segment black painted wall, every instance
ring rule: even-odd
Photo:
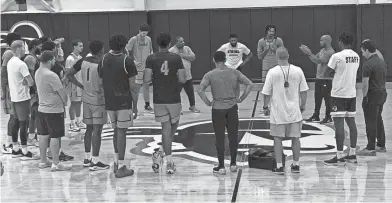
[[[159,32],[171,32],[174,41],[176,36],[181,35],[196,54],[197,59],[192,65],[193,76],[195,80],[200,80],[206,72],[213,68],[211,54],[224,43],[228,42],[228,37],[231,32],[238,33],[240,41],[246,45],[256,54],[257,42],[264,34],[265,25],[272,24],[277,25],[277,35],[282,38],[290,53],[290,61],[304,70],[306,77],[310,80],[315,77],[316,69],[307,57],[302,54],[298,48],[302,44],[307,44],[315,54],[319,49],[319,38],[324,34],[330,34],[334,40],[333,47],[337,48],[337,36],[344,31],[353,33],[356,38],[355,51],[359,51],[359,44],[363,39],[370,38],[374,40],[388,63],[392,65],[392,19],[392,8],[391,4],[360,5],[352,5],[300,7],[265,8],[220,9],[200,10],[130,12],[84,13],[60,14],[8,14],[2,15],[2,31],[7,31],[14,23],[25,20],[33,21],[41,27],[45,35],[56,37],[64,37],[68,43],[64,44],[65,53],[69,54],[71,50],[70,41],[76,38],[85,41],[85,55],[88,50],[88,41],[98,39],[108,42],[109,37],[114,34],[120,33],[130,37],[138,33],[138,28],[141,23],[148,22],[152,28],[150,35],[153,40],[155,50],[157,50],[155,39]],[[260,78],[261,63],[255,55],[251,63],[244,68],[244,74],[256,81]],[[21,27],[16,31],[35,38],[32,28]],[[392,82],[392,68],[389,68],[388,77]],[[108,50],[108,44],[104,47]]]

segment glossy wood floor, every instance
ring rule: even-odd
[[[40,170],[37,165],[39,161],[23,161],[12,159],[10,155],[2,155],[1,159],[5,166],[5,172],[1,179],[1,202],[230,202],[238,173],[232,173],[222,176],[216,176],[212,174],[215,153],[213,132],[209,123],[210,111],[196,95],[198,107],[203,111],[198,115],[188,111],[188,101],[185,93],[182,94],[184,114],[181,118],[181,124],[173,146],[177,171],[174,175],[167,175],[163,172],[159,174],[153,173],[151,169],[151,151],[160,141],[160,130],[152,114],[141,115],[135,122],[135,128],[128,131],[126,160],[130,161],[135,174],[131,177],[116,180],[111,169],[92,173],[81,165],[85,155],[81,134],[72,134],[73,138],[64,138],[63,147],[68,154],[75,156],[71,172],[52,172],[48,169]],[[390,150],[386,153],[380,153],[375,157],[359,157],[356,165],[350,164],[345,167],[335,167],[325,166],[322,161],[333,156],[334,149],[308,150],[304,148],[321,148],[327,145],[335,146],[333,130],[329,127],[310,123],[302,132],[311,135],[302,138],[301,174],[290,174],[291,155],[289,156],[285,176],[278,176],[267,170],[251,169],[241,160],[243,154],[239,154],[239,164],[244,165],[236,202],[392,202],[392,100],[390,95],[383,112],[388,146]],[[272,145],[271,140],[266,138],[264,132],[268,133],[268,126],[258,113],[250,136],[242,138],[239,151],[243,152],[252,144]],[[246,118],[250,118],[257,92],[253,91],[249,97],[240,107],[240,117],[245,118],[240,125],[242,136],[247,130],[250,122]],[[104,131],[100,157],[107,163],[113,163],[113,152],[110,128]],[[365,127],[360,99],[358,99],[357,107],[358,145],[362,147],[366,144]],[[308,91],[308,107],[303,117],[311,116],[314,106],[313,91]],[[6,134],[7,115],[1,114],[1,138],[3,142]],[[143,98],[140,94],[140,105],[138,109],[142,109]],[[256,113],[260,112],[262,104],[259,102]],[[291,154],[289,150],[284,150],[287,155]],[[30,148],[37,153],[38,148]],[[392,95],[390,88],[387,94]],[[284,142],[285,147],[291,144]],[[362,97],[358,90],[358,98]]]

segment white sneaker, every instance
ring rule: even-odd
[[[52,172],[59,171],[68,171],[72,169],[72,165],[68,166],[70,165],[65,165],[62,163],[60,161],[57,165],[53,164],[52,163],[51,170]]]
[[[80,132],[81,131],[77,126],[76,124],[70,124],[69,131],[74,132]]]
[[[86,125],[81,121],[77,122],[76,123],[76,127],[80,128],[78,129],[82,128],[84,128],[82,129],[86,128]]]

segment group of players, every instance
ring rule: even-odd
[[[153,54],[151,39],[147,35],[150,28],[144,23],[139,30],[139,34],[128,41],[124,35],[113,35],[109,41],[110,52],[105,53],[103,41],[95,40],[89,44],[90,53],[84,58],[80,56],[84,44],[80,41],[73,42],[73,53],[67,58],[65,68],[60,65],[62,59],[61,42],[48,39],[33,40],[29,45],[30,54],[25,57],[24,42],[13,32],[7,38],[10,48],[3,56],[3,68],[7,77],[4,85],[2,98],[11,102],[4,102],[11,116],[8,129],[9,143],[3,146],[4,151],[12,151],[13,156],[23,159],[37,159],[34,155],[27,150],[27,142],[35,139],[35,128],[32,123],[36,123],[40,152],[40,168],[49,168],[53,171],[66,171],[72,168],[59,162],[74,159],[61,151],[61,137],[65,136],[64,117],[68,98],[71,99],[70,115],[71,119],[70,131],[79,131],[79,127],[86,128],[84,140],[86,156],[82,164],[92,170],[104,170],[111,167],[99,158],[102,129],[109,119],[114,130],[113,143],[115,153],[114,170],[115,177],[119,178],[131,176],[134,172],[125,161],[126,141],[126,132],[138,116],[137,105],[139,92],[142,87],[145,101],[145,110],[154,112],[156,121],[162,124],[162,146],[152,154],[153,163],[152,167],[155,172],[159,172],[165,157],[167,174],[173,174],[176,170],[172,157],[172,139],[177,129],[182,111],[180,91],[185,87],[190,103],[190,111],[199,112],[195,105],[193,88],[189,63],[196,57],[189,47],[184,46],[184,41],[180,36],[176,40],[177,44],[171,48],[171,36],[167,33],[160,33],[157,39],[159,51]],[[291,167],[292,171],[299,172],[300,133],[302,126],[301,112],[305,111],[306,95],[302,94],[308,89],[302,70],[288,63],[289,55],[283,44],[283,40],[275,36],[276,27],[270,24],[266,29],[266,37],[259,41],[257,53],[259,59],[263,61],[262,77],[265,82],[262,92],[265,96],[263,108],[267,114],[271,113],[271,134],[275,139],[275,152],[283,151],[281,142],[284,137],[292,138],[294,161]],[[213,168],[214,173],[225,174],[224,157],[224,146],[225,128],[227,128],[230,146],[231,161],[230,170],[234,173],[237,169],[236,160],[238,144],[238,104],[245,100],[252,88],[252,82],[241,73],[241,69],[252,57],[251,51],[244,45],[238,42],[238,37],[231,33],[229,42],[220,47],[213,57],[216,68],[204,76],[198,92],[201,98],[208,106],[212,106],[212,120],[216,137],[216,143],[219,165]],[[359,66],[359,57],[351,48],[353,36],[344,32],[339,39],[339,47],[343,50],[335,54],[329,50],[331,41],[329,35],[321,38],[322,51],[315,56],[304,44],[299,48],[317,64],[321,64],[318,68],[318,74],[328,77],[332,80],[331,103],[336,130],[337,156],[324,163],[335,165],[349,161],[356,162],[356,127],[354,118],[355,112],[355,94],[356,73]],[[343,158],[344,120],[349,124],[351,147],[348,155]],[[283,173],[281,153],[275,153],[277,162],[274,172]],[[367,57],[374,56],[373,48],[365,43],[361,49]],[[148,89],[151,82],[153,86],[153,96],[154,110],[150,106]],[[204,90],[211,85],[212,101],[207,98]],[[239,87],[240,83],[246,86],[241,98]],[[22,148],[18,146],[18,132],[19,128]],[[372,138],[368,136],[370,144],[364,150],[371,150]],[[80,118],[80,109],[83,104],[83,123]],[[327,115],[325,122],[330,122],[331,118]],[[72,113],[76,114],[77,119],[75,123]],[[53,162],[48,161],[46,157],[51,157]],[[375,70],[368,68],[368,74]],[[248,56],[242,61],[243,54]],[[27,128],[30,132],[27,140]],[[30,112],[33,119],[29,121]],[[336,71],[335,77],[330,75]]]

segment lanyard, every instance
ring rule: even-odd
[[[288,69],[287,78],[286,75],[282,67],[279,65],[281,69],[284,76],[284,82],[285,80],[284,84],[284,87],[287,88],[289,87],[289,83],[288,83],[290,68],[290,63]]]

